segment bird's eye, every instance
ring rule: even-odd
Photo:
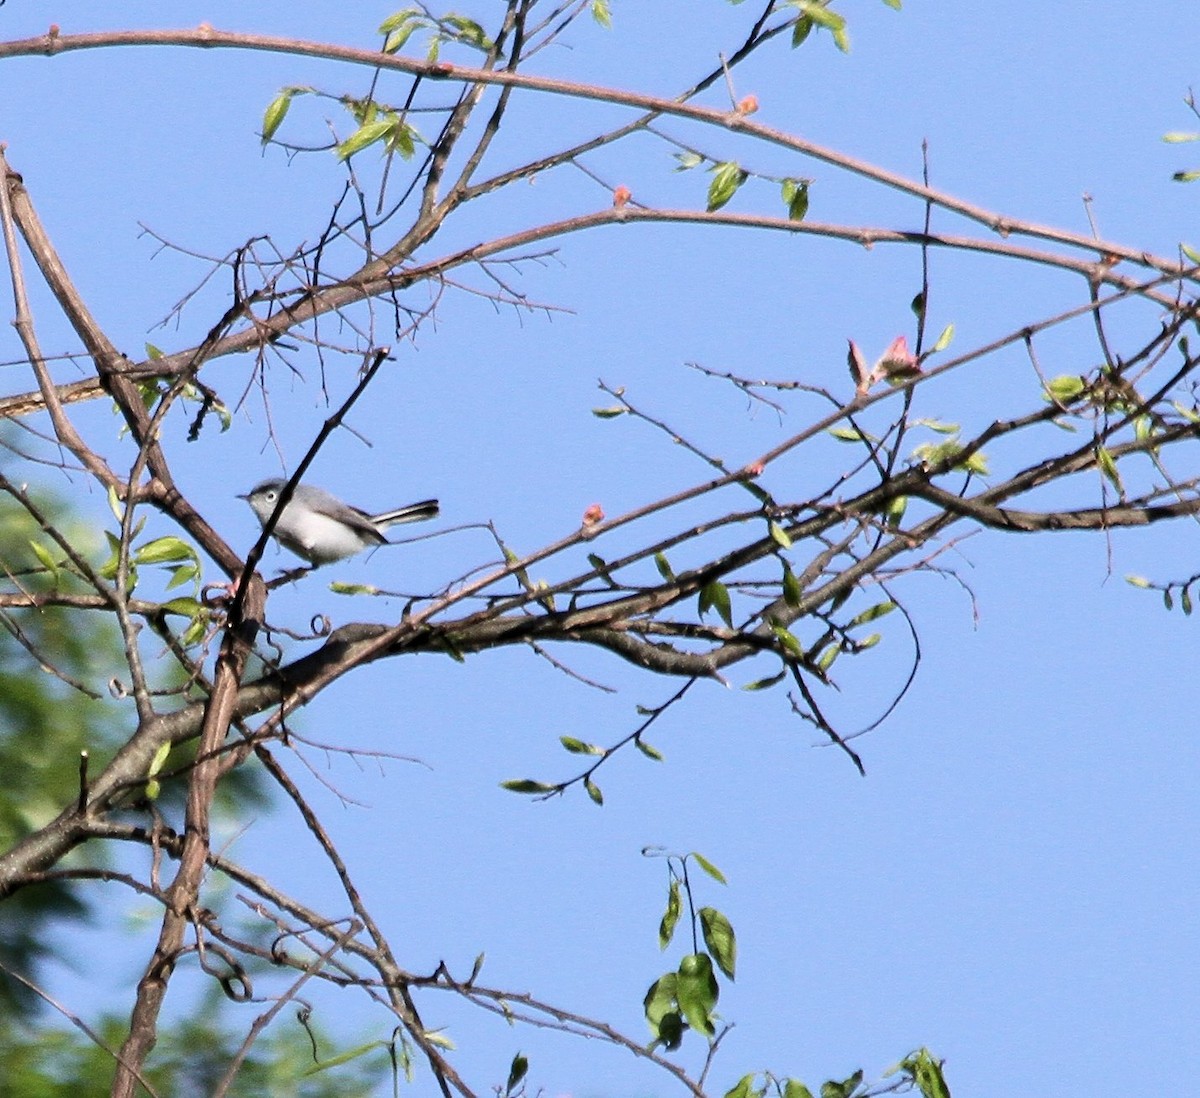
[[[269,502],[274,502],[278,494],[273,490],[268,490],[265,494],[265,499]]]

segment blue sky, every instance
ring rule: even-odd
[[[641,994],[671,963],[655,946],[666,873],[638,852],[647,844],[704,852],[728,874],[728,889],[703,880],[700,899],[727,912],[740,936],[739,979],[721,998],[733,1030],[716,1064],[715,1092],[762,1067],[817,1082],[862,1067],[872,1077],[918,1044],[943,1055],[954,1095],[1116,1096],[1200,1074],[1193,1020],[1198,1016],[1197,744],[1187,699],[1196,625],[1121,580],[1126,571],[1167,579],[1196,571],[1194,525],[1113,536],[973,537],[955,557],[977,605],[952,581],[915,577],[902,589],[920,627],[924,659],[914,689],[884,726],[859,742],[866,779],[792,718],[782,698],[705,685],[652,736],[666,763],[624,756],[602,771],[603,810],[578,795],[538,805],[499,790],[502,778],[567,776],[559,734],[611,743],[673,690],[591,653],[571,653],[574,666],[622,689],[612,697],[588,690],[522,651],[485,654],[462,665],[426,658],[376,665],[316,701],[296,723],[314,738],[417,757],[425,766],[308,757],[359,805],[343,806],[298,766],[295,774],[319,803],[407,968],[463,972],[486,950],[486,977],[642,1033]],[[310,478],[373,510],[437,494],[450,523],[494,520],[516,549],[527,551],[572,529],[592,501],[612,514],[704,478],[704,469],[632,422],[594,419],[599,377],[741,463],[782,435],[774,416],[684,369],[689,360],[748,375],[843,383],[846,338],[874,352],[912,324],[907,304],[920,283],[917,252],[695,228],[627,226],[563,240],[553,259],[522,271],[521,289],[564,312],[520,319],[468,294],[450,294],[376,399],[351,417],[373,448],[344,433],[324,453]],[[935,186],[1015,216],[1086,232],[1085,191],[1104,236],[1169,255],[1182,239],[1197,244],[1196,190],[1169,181],[1194,150],[1161,143],[1161,133],[1194,125],[1184,105],[1199,36],[1184,4],[1044,4],[1016,14],[1005,6],[845,3],[854,48],[847,57],[817,39],[795,54],[777,48],[737,73],[738,92],[758,95],[761,120],[916,177],[927,137]],[[154,247],[139,222],[185,247],[220,255],[256,233],[311,240],[340,184],[332,161],[258,152],[260,113],[283,83],[360,89],[362,77],[318,64],[251,54],[130,50],[0,64],[8,153],[101,321],[135,358],[146,339],[169,351],[195,342],[213,315],[198,307],[164,330],[155,326],[204,270]],[[713,0],[614,5],[613,32],[582,26],[536,70],[672,94],[728,49],[745,11]],[[518,1047],[547,1095],[672,1094],[668,1078],[592,1045],[507,1030],[435,1001],[425,1021],[450,1027],[465,1069],[499,1081]],[[935,255],[931,327],[953,321],[962,350],[1084,299],[1079,281],[987,260]],[[226,434],[195,447],[169,439],[183,485],[238,546],[253,543],[255,519],[232,494],[280,468],[253,400]],[[388,6],[263,3],[252,5],[173,3],[170,20],[366,44]],[[814,177],[811,218],[918,228],[920,206],[775,149],[746,152],[760,170]],[[1016,350],[929,388],[927,414],[977,425],[1027,404],[1032,378]],[[285,811],[228,825],[238,857],[336,910],[336,895]],[[422,591],[489,555],[482,536],[466,534],[341,565],[334,577]],[[581,178],[545,179],[461,229],[464,239],[605,203]],[[669,176],[660,151],[645,142],[594,165],[640,198],[701,203],[706,177]],[[316,383],[273,376],[274,420],[287,461],[296,461],[328,412]],[[854,727],[896,683],[904,642],[896,630],[889,650],[843,673],[840,706]],[[315,613],[388,618],[400,607],[342,601],[316,579],[274,598],[272,614],[297,627]],[[63,30],[163,26],[162,5],[61,2],[53,15]],[[551,146],[614,112],[529,100],[536,127],[512,138],[514,152]],[[1094,367],[1095,345],[1079,325],[1046,340],[1054,374]],[[323,1020],[356,1033],[387,1033],[387,1019],[330,996]],[[13,2],[0,9],[4,38],[43,32],[44,12]],[[34,303],[48,352],[73,346],[42,294]],[[236,400],[250,367],[232,360],[215,366],[221,392]],[[97,992],[61,972],[54,993],[86,1010]],[[83,413],[92,435],[117,448],[107,407]],[[145,939],[130,931],[130,956],[110,962],[109,980],[128,979]],[[101,525],[103,495],[57,481]],[[744,149],[725,134],[705,134],[705,150]],[[28,387],[12,370],[5,390]]]

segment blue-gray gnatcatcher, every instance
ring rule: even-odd
[[[341,560],[366,549],[389,543],[384,531],[396,524],[432,519],[439,514],[438,500],[427,500],[378,514],[372,515],[345,503],[321,488],[298,484],[272,531],[273,536],[285,547],[315,566]],[[286,481],[271,478],[259,484],[248,493],[238,497],[246,500],[264,527],[272,514]]]

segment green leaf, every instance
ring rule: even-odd
[[[169,755],[173,745],[169,740],[158,747],[149,765],[147,772],[147,776],[152,778],[158,775],[161,771]]]
[[[423,20],[409,22],[388,33],[382,51],[387,54],[395,54],[401,50],[415,31],[425,24]]]
[[[613,418],[627,413],[628,409],[626,407],[617,405],[604,408],[592,408],[592,414],[597,417],[604,419]]]
[[[1171,131],[1163,135],[1162,140],[1167,143],[1185,143],[1194,142],[1200,139],[1200,133],[1185,131]]]
[[[1169,611],[1173,609],[1173,598],[1170,589],[1168,588],[1163,590],[1163,600],[1165,608]]]
[[[711,1038],[716,1032],[711,1016],[719,997],[719,989],[713,970],[711,958],[705,952],[683,956],[678,969],[676,985],[676,999],[683,1015],[690,1027]]]
[[[1125,576],[1126,582],[1136,587],[1147,589],[1151,586],[1150,581],[1144,577],[1130,574]]]
[[[737,945],[733,928],[726,916],[716,909],[707,906],[701,908],[698,913],[705,943],[719,969],[732,981],[735,977]]]
[[[819,671],[823,673],[829,670],[829,669],[839,656],[842,650],[840,643],[834,643],[829,645],[825,648],[816,662],[816,666]]]
[[[564,735],[560,737],[560,742],[567,751],[576,754],[582,754],[596,756],[602,756],[606,754],[605,749],[597,745],[582,741],[574,737]]]
[[[698,852],[693,851],[690,856],[695,860],[702,870],[715,880],[724,885],[727,885],[727,880],[723,873],[711,862]]]
[[[481,25],[472,19],[456,14],[448,14],[442,18],[442,23],[452,29],[454,38],[463,43],[478,49],[486,51],[491,48],[492,42],[486,35]]]
[[[775,675],[753,681],[744,685],[742,689],[746,691],[757,691],[766,689],[779,683],[786,677],[786,672],[782,671]]]
[[[157,346],[145,341],[144,346],[148,359],[152,361],[158,360],[164,357],[164,353]]]
[[[817,0],[801,0],[795,5],[815,24],[832,31],[845,26],[845,18],[827,8]]]
[[[788,1079],[783,1090],[783,1098],[813,1098],[812,1093],[807,1086],[800,1081],[795,1079]]]
[[[776,623],[772,622],[770,626],[773,633],[787,652],[795,657],[802,658],[804,654],[803,647],[798,639],[786,628]]]
[[[584,777],[584,787],[588,795],[593,802],[598,805],[603,805],[603,795],[597,784],[589,777]]]
[[[657,1040],[663,1043],[667,1049],[672,1051],[678,1049],[682,1041],[683,1034],[686,1027],[682,1017],[677,1011],[670,1011],[663,1015],[659,1022],[656,1032]]]
[[[1045,384],[1045,391],[1048,398],[1063,405],[1068,405],[1077,399],[1086,389],[1086,384],[1083,378],[1077,375],[1061,375],[1052,379]]]
[[[528,1060],[522,1053],[517,1053],[512,1060],[505,1091],[506,1095],[511,1095],[524,1078],[528,1071]]]
[[[784,562],[784,569],[782,581],[782,592],[786,605],[792,608],[798,607],[802,599],[802,588],[800,582],[787,562]]]
[[[593,18],[599,25],[605,29],[611,29],[611,15],[608,0],[592,0],[591,5],[591,13]]]
[[[420,9],[411,7],[399,11],[388,17],[380,24],[378,30],[379,34],[388,34],[402,26],[420,14]]]
[[[672,972],[661,977],[650,986],[644,998],[644,1013],[651,1030],[658,1033],[660,1024],[665,1016],[676,1009],[676,997],[677,975]]]
[[[949,1089],[943,1075],[941,1065],[926,1048],[921,1048],[904,1059],[898,1066],[917,1087],[923,1098],[951,1098]],[[887,1074],[896,1074],[895,1070]]]
[[[1185,257],[1189,259],[1194,264],[1200,265],[1200,252],[1186,244],[1180,244],[1181,250]],[[1186,343],[1184,353],[1186,354]]]
[[[285,90],[274,98],[266,109],[263,120],[261,138],[261,142],[264,146],[272,139],[287,115],[293,96],[291,90]],[[160,357],[152,354],[151,357]]]
[[[209,610],[196,599],[188,597],[179,597],[160,604],[162,612],[184,616],[190,619],[201,617],[207,618]]]
[[[198,564],[193,562],[174,566],[170,569],[171,575],[166,585],[166,590],[170,590],[189,582],[198,581],[201,574]]]
[[[43,567],[57,582],[59,574],[59,566],[47,549],[36,541],[30,539],[28,543],[36,558]]]
[[[111,484],[107,491],[107,498],[110,509],[118,523],[123,523],[123,508],[115,488]]]
[[[1111,454],[1106,447],[1098,445],[1096,449],[1097,466],[1103,474],[1113,485],[1119,493],[1123,493],[1123,485],[1115,462]]]
[[[741,1078],[736,1085],[725,1093],[724,1098],[750,1098],[754,1095],[753,1082],[757,1073],[749,1073]]]
[[[533,795],[553,792],[558,788],[553,785],[529,779],[515,779],[502,782],[500,787],[516,793]]]
[[[790,549],[793,544],[792,540],[784,528],[775,521],[769,522],[769,530],[771,538],[783,549]]]
[[[1181,590],[1180,602],[1181,608],[1185,616],[1190,616],[1193,610],[1193,604],[1189,588],[1185,585]]]
[[[698,154],[693,152],[675,152],[673,156],[677,163],[673,171],[680,172],[690,170],[695,168],[704,163],[704,158]]]
[[[829,1081],[821,1085],[821,1098],[850,1098],[861,1082],[864,1073],[860,1070],[841,1082]]]
[[[1193,170],[1189,171],[1180,171],[1172,174],[1173,181],[1184,183],[1188,183],[1193,182],[1200,178],[1200,170]]]
[[[388,119],[392,124],[392,129],[385,141],[385,148],[388,152],[397,153],[405,160],[411,159],[415,151],[415,129],[392,112],[388,112]]]
[[[949,346],[953,339],[955,331],[955,324],[949,323],[944,328],[934,346],[931,353],[936,353],[944,350]]]
[[[197,553],[192,547],[177,537],[169,535],[145,543],[134,551],[133,558],[138,564],[155,564],[174,561],[197,560]]]
[[[682,910],[680,884],[679,879],[672,879],[669,886],[667,906],[660,923],[658,938],[660,950],[665,949],[672,939],[675,930]]]
[[[894,10],[899,11],[902,9],[902,0],[882,0],[885,4]],[[790,1098],[790,1096],[785,1095],[785,1098]]]
[[[345,1064],[368,1054],[377,1049],[389,1047],[384,1041],[371,1041],[340,1053],[309,1066],[301,1073],[301,1077],[310,1077],[319,1073]]]
[[[896,609],[897,604],[889,600],[875,605],[855,616],[848,624],[847,629],[851,629],[857,626],[873,621],[890,613]]]
[[[888,525],[894,528],[899,526],[905,514],[908,502],[907,496],[897,496],[889,501],[885,510],[885,515]]]
[[[723,162],[716,165],[713,170],[713,178],[710,183],[707,198],[707,212],[713,212],[725,206],[744,182],[748,175],[737,162]]]
[[[828,433],[837,440],[845,442],[871,442],[875,441],[874,437],[870,435],[860,431],[856,428],[850,427],[829,428]]]
[[[660,552],[655,553],[653,560],[660,575],[667,582],[672,583],[676,581],[676,577],[664,553]]]
[[[701,616],[710,608],[714,608],[729,628],[733,628],[731,600],[727,587],[718,580],[713,580],[704,586],[699,593],[698,600],[698,611]]]
[[[788,212],[788,220],[803,221],[808,211],[809,205],[809,183],[787,177],[781,184],[781,193],[784,204]]]
[[[338,160],[345,161],[355,154],[384,139],[392,129],[394,124],[391,119],[383,119],[364,124],[353,134],[337,146],[336,153]]]
[[[796,49],[807,39],[813,28],[813,21],[806,16],[799,17],[794,26],[791,41],[791,48]]]
[[[657,761],[661,761],[665,758],[660,751],[639,737],[634,739],[634,744],[644,755],[653,760]]]
[[[347,596],[366,595],[378,595],[382,593],[380,588],[372,585],[354,583],[339,581],[330,581],[329,588],[331,592]]]

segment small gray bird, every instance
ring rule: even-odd
[[[273,536],[285,547],[316,566],[347,558],[363,550],[390,543],[383,532],[396,524],[432,519],[439,514],[438,500],[426,500],[393,510],[373,515],[347,504],[321,488],[300,484],[295,489],[272,531]],[[264,528],[274,510],[286,481],[271,478],[259,484],[248,493],[237,496],[246,500]]]

